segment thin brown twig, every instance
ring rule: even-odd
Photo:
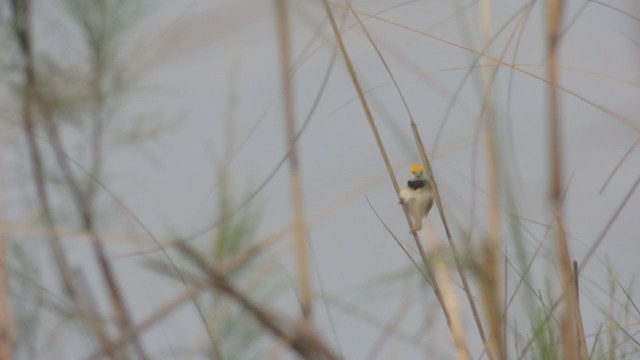
[[[371,110],[369,106],[352,62],[344,44],[341,33],[338,28],[332,11],[328,1],[324,0],[323,2],[326,14],[329,18],[332,29],[351,78],[367,120],[371,129],[377,145],[383,158],[384,163],[393,185],[397,193],[399,193],[400,189],[391,164],[374,120]]]
[[[622,202],[616,209],[611,217],[607,223],[585,255],[579,265],[579,271],[582,271],[583,269],[592,258],[594,256],[597,249],[600,245],[606,236],[618,217],[622,211],[626,206],[631,197],[635,192],[640,184],[640,175],[634,183],[630,189],[626,194]]]
[[[431,281],[433,276],[426,273],[423,267],[427,265],[423,262],[423,266],[420,266],[418,262],[413,257],[402,243],[399,238],[395,235],[376,210],[371,203],[368,197],[365,194],[365,198],[370,208],[378,220],[383,226],[389,235],[395,240],[396,244],[400,247],[403,252],[421,274],[425,280],[429,285],[433,285]]]
[[[302,314],[305,319],[310,320],[312,316],[312,288],[309,268],[307,231],[305,223],[305,214],[303,200],[302,184],[296,139],[296,131],[292,82],[288,74],[292,68],[291,63],[290,35],[288,15],[288,5],[286,0],[275,0],[278,30],[278,36],[280,40],[281,65],[284,99],[284,118],[288,148],[290,149],[289,160],[294,233],[294,244],[298,266],[299,285],[301,294],[301,300]]]
[[[627,150],[624,154],[616,164],[611,172],[601,187],[599,191],[599,193],[601,193],[605,190],[609,183],[621,166],[626,160],[633,151],[640,143],[640,137],[638,137],[634,142]]]
[[[505,354],[506,352],[506,344],[508,337],[507,330],[507,326],[509,319],[508,315],[508,311],[506,311],[506,307],[508,294],[508,264],[505,260],[503,264],[504,265],[503,274],[503,285],[502,304],[504,305],[502,309],[503,313],[500,320],[504,323],[502,336],[505,343]],[[507,258],[506,254],[503,255],[506,259]],[[506,253],[506,247],[504,252]]]
[[[599,326],[594,338],[590,353],[590,357],[592,357],[593,356],[601,334],[602,328],[604,324],[602,322]]]

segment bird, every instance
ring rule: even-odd
[[[407,187],[400,190],[399,196],[401,201],[405,204],[408,211],[414,221],[414,224],[411,229],[411,233],[415,233],[422,229],[422,221],[428,214],[433,204],[433,188],[430,180],[426,176],[422,165],[417,164],[410,167],[410,171],[412,175],[407,183]]]

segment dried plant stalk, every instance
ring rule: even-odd
[[[0,170],[0,359],[12,359],[12,347],[15,335],[13,329],[12,313],[11,313],[8,284],[7,261],[6,253],[8,244],[8,235],[4,209],[5,205],[4,200],[4,185],[2,172]],[[0,141],[0,165],[3,162],[4,146]]]
[[[278,33],[280,43],[282,76],[284,95],[284,108],[285,114],[284,118],[286,131],[287,143],[289,150],[289,160],[294,234],[294,243],[298,265],[298,273],[300,284],[302,314],[306,319],[310,319],[312,314],[312,291],[308,255],[308,244],[303,197],[302,185],[296,139],[296,131],[293,92],[291,79],[288,75],[291,68],[291,56],[288,21],[288,6],[286,0],[275,0],[276,6]]]
[[[563,213],[561,208],[563,169],[562,140],[559,111],[559,100],[557,91],[558,77],[558,48],[561,32],[561,22],[563,5],[563,0],[546,0],[547,12],[547,42],[548,58],[547,67],[548,79],[549,123],[550,157],[549,161],[550,169],[550,197],[552,209],[557,212],[556,218],[558,255],[566,294],[564,301],[563,314],[561,318],[561,328],[563,348],[563,358],[569,360],[582,359],[589,355],[584,341],[578,348],[578,332],[584,332],[580,328],[577,332],[577,318],[580,314],[578,308],[576,284],[574,280],[574,274],[571,263]]]
[[[506,346],[504,337],[505,319],[502,314],[506,315],[501,298],[502,290],[501,286],[499,266],[501,254],[502,235],[501,237],[500,190],[499,156],[496,111],[493,102],[493,86],[498,67],[492,69],[489,65],[495,64],[485,57],[477,57],[482,69],[482,94],[484,98],[480,115],[480,122],[485,118],[484,131],[484,140],[486,154],[488,197],[489,202],[488,221],[488,235],[485,241],[482,254],[483,258],[480,277],[480,287],[483,300],[483,304],[491,335],[487,344],[489,357],[506,360]],[[491,0],[480,0],[479,5],[479,15],[480,30],[485,46],[484,50],[489,51],[492,34]],[[499,59],[503,58],[508,46],[505,47]]]

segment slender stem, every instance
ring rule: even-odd
[[[577,338],[577,345],[580,352],[581,350],[580,359],[588,359],[590,354],[587,349],[586,344],[586,340],[583,321],[582,322],[582,318],[580,306],[579,287],[579,270],[577,261],[572,261],[573,268],[574,282],[575,286],[575,290],[576,302],[577,306],[575,310],[575,315]]]
[[[498,359],[506,359],[506,347],[503,336],[503,329],[507,326],[500,315],[504,312],[504,303],[500,302],[501,288],[499,265],[502,241],[501,230],[500,205],[501,201],[500,192],[499,160],[497,120],[493,97],[493,86],[498,69],[489,67],[494,64],[485,57],[477,57],[478,62],[482,66],[481,77],[483,101],[480,116],[480,121],[484,120],[484,131],[486,158],[489,208],[488,213],[488,234],[484,244],[482,273],[480,287],[487,321],[489,325],[490,336],[488,340],[489,354]],[[491,0],[480,0],[478,18],[485,48],[488,54],[492,41]],[[499,58],[502,59],[509,45],[506,45]]]
[[[296,131],[293,92],[291,79],[288,75],[291,68],[290,30],[288,24],[288,5],[286,0],[275,0],[277,16],[278,33],[280,41],[281,59],[281,67],[285,102],[284,109],[285,113],[284,117],[287,141],[290,151],[289,160],[294,233],[294,241],[297,257],[301,296],[301,304],[303,317],[309,320],[312,315],[312,289],[310,275],[308,255],[308,244],[300,169],[296,141]]]
[[[327,0],[324,0],[323,3],[333,31],[341,52],[359,99],[360,103],[375,139],[377,145],[379,149],[389,175],[391,181],[397,194],[399,194],[400,189],[392,166],[379,133],[365,95],[352,62],[344,44],[341,34],[337,26],[333,12]]]
[[[586,343],[578,348],[576,328],[576,320],[579,315],[573,269],[571,263],[563,213],[561,208],[563,159],[562,150],[562,138],[559,111],[559,100],[557,92],[558,76],[558,46],[560,38],[563,0],[546,0],[547,12],[547,48],[549,56],[547,65],[548,81],[549,120],[550,157],[549,161],[550,169],[550,194],[551,206],[558,214],[556,218],[558,255],[565,287],[567,291],[561,323],[562,339],[564,351],[563,358],[571,360],[576,359],[581,359],[587,356]]]
[[[0,359],[12,359],[12,346],[14,338],[12,315],[10,304],[9,290],[7,281],[8,279],[7,268],[7,258],[6,254],[8,243],[8,236],[7,225],[5,217],[4,186],[3,172],[0,170]],[[4,151],[4,145],[0,140],[0,168],[2,168]]]

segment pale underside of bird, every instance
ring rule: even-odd
[[[423,168],[419,165],[415,165],[411,168],[412,176],[408,182],[406,188],[401,189],[399,196],[401,200],[406,206],[408,212],[413,219],[414,223],[411,230],[412,232],[416,232],[422,229],[422,221],[428,214],[433,204],[433,191],[430,181],[425,177]]]

